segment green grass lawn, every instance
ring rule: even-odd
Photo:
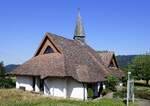
[[[67,99],[53,98],[43,96],[39,94],[34,94],[29,92],[19,91],[21,90],[9,89],[0,89],[0,106],[125,106],[125,105],[121,99],[103,99],[97,100],[85,101],[71,100]],[[132,106],[138,106],[136,105],[129,105]]]

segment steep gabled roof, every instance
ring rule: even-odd
[[[104,81],[106,76],[108,75],[109,70],[103,63],[101,59],[95,50],[94,51],[91,47],[84,43],[80,42],[76,40],[71,40],[54,34],[48,33],[46,33],[46,35],[43,41],[39,47],[33,58],[26,62],[15,70],[12,74],[19,75],[26,75],[37,76],[41,76],[41,78],[45,78],[49,76],[63,76],[61,77],[67,76],[72,77],[77,80],[81,82],[93,82]],[[42,45],[44,45],[45,39],[49,39],[53,44],[53,45],[58,51],[58,52],[46,54],[39,54],[40,50],[42,49]]]
[[[117,68],[118,66],[114,52],[106,51],[97,51],[97,52],[101,58],[101,59],[107,67],[110,65],[111,61],[115,60],[114,61],[114,65],[115,64]]]
[[[85,79],[85,82],[95,82],[104,80],[106,75],[108,74],[108,70],[104,65],[99,56],[96,52],[95,50],[94,50],[86,44],[78,41],[76,40],[72,40],[64,38],[64,37],[49,33],[48,32],[49,37],[51,37],[59,49],[61,50],[62,54],[64,54],[65,62],[65,68],[67,72],[68,76],[72,76],[74,78],[79,80],[77,81],[84,81],[80,78]],[[80,72],[77,70],[81,70],[82,69],[82,71],[82,75],[79,75]],[[88,80],[87,77],[88,76],[83,76],[87,74],[88,72],[89,78]],[[85,68],[86,67],[86,71],[84,71],[83,70],[85,70]],[[84,65],[84,68],[82,68],[80,67],[83,67]],[[83,74],[84,73],[86,74]],[[84,78],[85,77],[87,78]]]
[[[35,56],[39,55],[43,53],[42,49],[46,48],[44,49],[46,49],[47,46],[51,46],[49,47],[53,48],[54,51],[60,53],[61,53],[60,49],[57,47],[55,43],[52,39],[48,34],[47,32],[45,35],[45,36],[39,46],[34,55]]]
[[[106,51],[97,51],[97,52],[99,55],[102,61],[104,62],[105,66],[109,68],[109,74],[113,75],[119,78],[120,78],[124,77],[124,73],[118,66],[116,58],[114,52]],[[110,65],[112,61],[115,67],[111,67]]]

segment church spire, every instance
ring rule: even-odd
[[[75,40],[79,40],[83,42],[85,41],[85,34],[84,29],[81,18],[80,14],[80,10],[78,8],[78,12],[76,25],[74,34],[74,38]]]

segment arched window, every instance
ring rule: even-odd
[[[44,52],[44,54],[53,53],[55,52],[53,50],[49,45]]]

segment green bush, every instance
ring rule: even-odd
[[[93,98],[94,94],[93,90],[91,89],[93,88],[88,88],[88,96],[89,98]]]
[[[126,92],[127,92],[126,88],[124,88],[120,91],[117,91],[113,93],[113,97],[116,98],[125,98],[126,96]]]
[[[111,90],[114,91],[116,91],[116,85],[117,85],[119,81],[118,78],[112,75],[108,75],[110,76],[107,76],[107,82],[106,87]]]
[[[108,89],[103,89],[101,95],[102,93],[102,96],[106,95],[110,90]]]
[[[0,88],[11,88],[15,87],[15,84],[11,78],[0,78]]]
[[[3,62],[0,62],[0,88],[13,88],[15,86],[15,82],[8,76],[7,75]]]

